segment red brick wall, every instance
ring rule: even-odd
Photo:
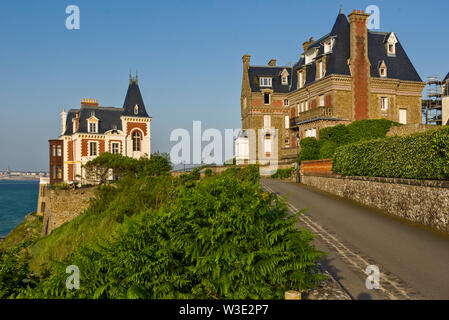
[[[128,123],[127,126],[127,135],[130,135],[131,131],[136,128],[138,128],[142,130],[145,136],[147,131],[146,128],[146,123]]]
[[[68,161],[73,161],[73,141],[68,141],[67,149],[68,157]]]
[[[311,109],[313,109],[317,107],[317,103],[316,99],[315,99],[311,101]]]
[[[325,96],[325,105],[326,107],[330,107],[331,105],[331,95],[329,94]]]
[[[255,107],[262,107],[263,105],[263,100],[255,99],[253,99],[252,102],[252,106]]]
[[[325,159],[323,160],[302,161],[301,164],[301,170],[302,174],[307,175],[316,175],[325,176],[332,175],[334,174],[331,169],[332,169],[332,159]]]
[[[283,100],[274,100],[272,103],[273,106],[276,107],[283,107]]]

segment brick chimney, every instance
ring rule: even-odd
[[[242,57],[243,67],[244,67],[244,71],[249,69],[250,57],[250,55],[246,54]]]
[[[277,59],[276,61],[276,59],[272,59],[268,62],[268,66],[276,66]]]
[[[314,38],[312,37],[309,39],[310,40],[303,43],[303,48],[304,52],[306,52],[310,46],[314,41]]]
[[[81,104],[82,108],[84,106],[98,106],[98,102],[97,99],[93,99],[83,98]]]
[[[348,15],[350,26],[350,54],[349,65],[352,77],[352,86],[353,90],[352,94],[353,98],[353,120],[369,119],[369,107],[370,85],[370,62],[368,56],[368,44],[367,21],[370,15],[362,11],[353,10],[353,12]]]

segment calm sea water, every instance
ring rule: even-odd
[[[23,221],[25,216],[29,213],[37,210],[37,205],[39,186],[39,181],[10,181],[0,180],[0,236],[5,236],[13,229]]]

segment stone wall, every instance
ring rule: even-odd
[[[44,237],[63,224],[73,219],[89,207],[90,199],[94,197],[95,186],[91,188],[87,188],[72,190],[49,190],[45,188],[44,195],[43,197],[39,196],[39,202],[43,211],[39,213],[44,215],[43,227],[41,236]],[[43,193],[41,189],[39,193]]]
[[[362,204],[380,209],[392,215],[400,217],[432,228],[449,234],[449,181],[426,181],[407,179],[356,177],[323,176],[301,175],[301,182],[304,184],[338,196],[353,200]]]
[[[407,124],[409,125],[395,126],[391,127],[388,133],[387,132],[387,136],[405,136],[410,135],[414,133],[428,131],[426,130],[438,128],[437,127],[433,125],[417,124]]]

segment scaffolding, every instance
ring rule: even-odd
[[[425,124],[436,125],[442,125],[442,82],[441,77],[437,76],[431,76],[427,77],[426,86],[426,99],[423,105],[424,110],[425,114]]]

